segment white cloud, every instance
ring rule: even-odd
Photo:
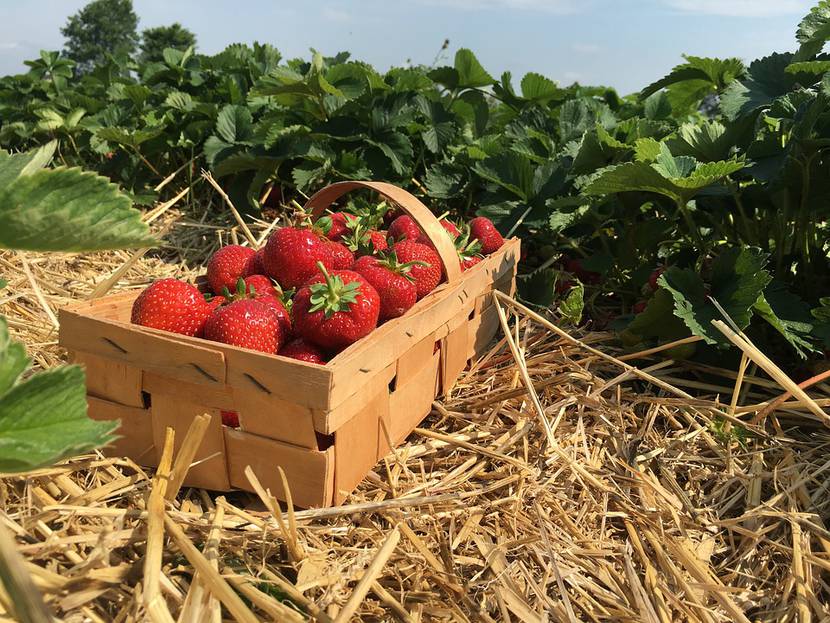
[[[576,0],[416,0],[422,4],[437,5],[454,9],[467,10],[506,9],[544,12],[562,14],[570,14],[580,12],[587,2]]]
[[[0,50],[10,50],[20,48],[21,44],[18,42],[14,41],[12,42],[0,42]]]
[[[324,7],[321,12],[322,17],[327,20],[337,22],[348,22],[352,20],[352,15],[348,12],[341,9],[330,7]]]
[[[765,17],[794,14],[806,14],[813,4],[813,0],[662,0],[662,2],[670,7],[683,12],[710,15],[746,17]]]

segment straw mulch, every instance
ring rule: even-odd
[[[341,508],[309,510],[277,509],[268,495],[231,494],[223,497],[186,488],[164,501],[172,456],[157,477],[126,460],[90,454],[32,474],[0,478],[0,523],[13,533],[28,572],[54,616],[63,621],[350,621],[811,621],[830,616],[825,570],[830,569],[830,535],[824,523],[828,516],[828,429],[815,411],[830,402],[830,388],[819,383],[809,390],[818,403],[793,398],[764,413],[764,405],[785,391],[753,364],[741,372],[680,366],[659,353],[618,360],[610,336],[580,332],[567,337],[509,301],[499,301],[512,330],[462,378],[452,393],[402,446],[384,459]],[[159,276],[191,275],[215,245],[220,230],[169,209],[153,225],[168,228],[168,246],[138,258],[132,251],[70,256],[1,253],[0,270],[11,286],[0,293],[0,310],[42,368],[62,361],[52,316],[63,302],[107,290],[140,287]],[[0,592],[0,620],[11,616],[9,597]]]

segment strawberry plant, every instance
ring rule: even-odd
[[[60,162],[85,165],[121,184],[140,203],[157,198],[156,185],[174,172],[188,182],[201,165],[211,169],[239,208],[251,215],[343,179],[382,179],[419,193],[432,208],[461,223],[479,214],[492,220],[501,236],[520,235],[527,255],[519,291],[528,301],[624,331],[626,341],[649,342],[696,333],[712,348],[723,345],[709,325],[720,313],[710,297],[774,354],[812,356],[830,346],[821,298],[830,296],[827,233],[830,161],[830,57],[822,51],[830,29],[830,1],[821,0],[797,27],[797,52],[774,53],[754,61],[688,56],[668,74],[625,98],[606,87],[561,86],[538,73],[491,75],[470,50],[461,49],[447,66],[395,67],[383,73],[343,53],[328,57],[313,51],[310,59],[285,59],[269,44],[233,45],[213,56],[169,49],[151,63],[115,54],[72,82],[73,64],[55,53],[44,52],[26,74],[0,78],[0,145],[18,150],[55,140]],[[297,274],[285,284],[298,288],[314,271],[318,258],[332,271],[348,264],[351,253],[384,246],[379,221],[360,221],[359,232],[333,214],[317,228],[349,248],[342,249],[315,243],[319,253],[299,269],[277,244],[260,256],[266,265]],[[394,238],[415,236],[404,220],[390,229]],[[462,249],[464,266],[475,266],[477,252]],[[660,324],[659,337],[641,317]],[[197,202],[203,189],[197,184],[189,197]]]
[[[154,243],[138,211],[132,208],[130,200],[105,178],[76,168],[46,168],[55,150],[55,143],[50,143],[29,153],[13,154],[0,150],[0,248],[46,251],[76,251],[148,245]],[[93,421],[87,417],[84,371],[77,365],[59,367],[29,375],[31,362],[22,344],[11,339],[6,321],[0,315],[0,472],[24,471],[53,463],[59,459],[103,445],[113,440],[114,423]]]

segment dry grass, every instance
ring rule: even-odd
[[[0,525],[11,530],[28,569],[54,616],[66,621],[375,620],[426,621],[818,621],[830,616],[825,570],[830,569],[830,536],[823,521],[828,518],[828,432],[810,404],[792,398],[763,414],[765,404],[785,391],[751,364],[739,371],[688,369],[655,354],[625,362],[615,359],[608,335],[584,333],[563,336],[507,301],[501,301],[512,330],[459,383],[408,442],[382,461],[342,507],[284,513],[245,493],[219,497],[187,487],[165,502],[166,474],[178,472],[172,455],[155,478],[128,460],[88,455],[36,473],[0,479]],[[52,316],[61,303],[107,289],[102,284],[115,273],[115,289],[142,287],[153,277],[194,273],[217,240],[218,228],[182,219],[171,207],[153,226],[170,228],[167,247],[134,260],[128,270],[116,273],[134,253],[122,252],[72,256],[0,253],[0,271],[11,283],[0,295],[0,310],[42,368],[62,361]],[[830,402],[828,387],[818,383],[809,392],[821,407]],[[0,621],[15,608],[0,591]]]

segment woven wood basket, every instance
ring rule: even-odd
[[[461,272],[454,247],[435,216],[418,199],[396,186],[379,182],[341,182],[322,189],[306,205],[317,216],[343,195],[356,188],[371,188],[413,217],[431,240],[442,259],[445,281],[403,316],[387,322],[322,366],[130,324],[131,308],[138,290],[77,304],[60,310],[60,342],[76,360],[86,366],[89,413],[94,419],[120,419],[119,439],[105,451],[112,455],[127,456],[144,466],[157,466],[167,426],[175,429],[178,447],[195,415],[211,414],[211,423],[184,484],[213,490],[252,489],[243,471],[250,465],[264,487],[281,499],[285,498],[277,466],[285,471],[294,503],[303,508],[339,504],[394,444],[400,444],[430,411],[434,398],[448,392],[469,361],[484,352],[500,324],[490,294],[494,289],[513,294],[520,247],[518,239],[508,239],[500,250],[465,272]],[[236,430],[221,424],[220,410],[238,411],[241,425]]]

